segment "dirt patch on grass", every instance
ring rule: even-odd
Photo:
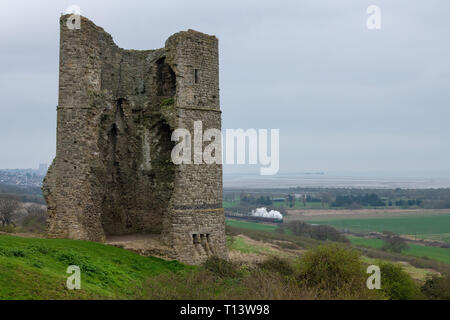
[[[5,235],[21,237],[26,238],[45,238],[45,235],[33,233],[17,233],[13,232],[11,233],[0,231],[0,235]]]
[[[153,256],[167,260],[173,260],[174,253],[172,249],[164,245],[161,240],[159,235],[151,234],[129,234],[131,235],[115,236],[111,236],[107,237],[105,243],[111,245],[131,251],[139,254],[143,256]]]

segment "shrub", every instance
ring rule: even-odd
[[[15,227],[11,225],[7,226],[1,226],[0,224],[0,232],[13,233],[14,233],[16,228]]]
[[[233,296],[232,299],[245,299],[280,300],[310,300],[317,299],[318,297],[315,289],[306,288],[298,283],[294,278],[283,276],[279,273],[261,269],[255,269],[248,276],[244,277],[240,285],[241,289],[238,296]]]
[[[293,221],[289,223],[288,222],[287,226],[295,235],[300,236],[309,237],[313,239],[320,240],[327,240],[340,242],[349,243],[349,240],[344,236],[336,229],[330,226],[326,225],[322,225],[314,226],[306,223],[302,221]]]
[[[363,294],[367,294],[366,281],[367,277],[364,266],[360,260],[358,252],[353,250],[347,249],[342,246],[335,244],[330,244],[319,246],[306,252],[299,262],[298,269],[298,280],[310,288],[317,288],[322,296],[327,296],[331,298],[340,296],[346,297]]]
[[[47,255],[55,252],[56,250],[40,244],[35,244],[37,245],[33,245],[29,246],[29,250],[34,254],[38,254]]]
[[[448,275],[440,276],[434,275],[432,278],[427,280],[421,288],[421,291],[427,298],[435,300],[450,300],[450,275],[446,274]]]
[[[311,234],[313,239],[322,240],[327,240],[341,242],[346,243],[350,243],[350,241],[337,230],[334,228],[330,226],[326,225],[320,225],[318,226],[314,226],[313,225]]]
[[[146,280],[145,287],[145,292],[142,298],[154,300],[175,300],[179,299],[198,300],[214,299],[222,292],[222,284],[216,280],[215,276],[212,273],[205,270],[195,270],[197,271],[185,272],[178,274],[162,274],[155,277],[151,277]],[[225,298],[220,296],[217,298]]]
[[[12,256],[17,257],[25,257],[26,255],[25,251],[21,249],[18,249],[14,248],[10,250],[10,251],[12,255]]]
[[[294,269],[292,265],[287,260],[280,258],[276,256],[273,256],[268,258],[258,265],[261,269],[278,273],[284,276],[290,276],[294,274]]]
[[[238,276],[239,275],[239,271],[237,266],[231,262],[220,258],[215,256],[213,256],[209,258],[203,263],[203,267],[215,275],[221,278],[233,278]]]
[[[6,257],[15,257],[22,258],[26,256],[26,252],[24,250],[16,248],[0,248],[0,255],[2,255]]]
[[[420,291],[418,287],[410,276],[406,272],[402,270],[401,266],[390,263],[383,263],[380,265],[381,277],[381,289],[388,298],[392,300],[409,300],[416,299],[420,298]]]
[[[310,236],[311,225],[308,224],[302,221],[293,221],[286,224],[286,227],[290,229],[295,235],[300,236]]]
[[[146,281],[143,298],[148,299],[154,299],[175,300],[173,299],[195,300],[199,299],[204,300],[218,299],[225,300],[238,300],[242,299],[249,300],[296,299],[312,299],[317,298],[313,291],[300,287],[293,279],[287,279],[278,273],[268,271],[257,268],[245,275],[237,281],[231,282],[226,279],[219,279],[209,271],[202,268],[199,268],[193,271],[174,274],[164,274],[150,278]]]
[[[226,238],[227,248],[231,248],[235,242],[235,238],[232,236],[227,236]]]
[[[293,250],[301,248],[298,245],[292,242],[286,241],[279,241],[275,242],[275,244],[284,249],[293,249]]]
[[[26,257],[26,253],[24,250],[16,248],[0,248],[0,255],[2,255],[6,257],[16,257],[21,258]]]
[[[400,253],[405,250],[409,247],[405,239],[396,234],[395,234],[391,232],[384,232],[384,238],[383,236],[384,243],[381,249],[385,251],[389,251],[393,252]]]

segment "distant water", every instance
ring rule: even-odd
[[[257,174],[224,174],[224,188],[280,188],[303,187],[313,187],[356,188],[404,188],[408,189],[425,188],[450,188],[450,177],[440,177],[436,175],[425,177],[419,177],[400,175],[397,176],[393,175],[386,176],[365,174],[353,174],[323,173],[321,174],[292,173],[288,174],[280,174],[272,176],[261,176]]]

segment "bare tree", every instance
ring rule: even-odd
[[[20,226],[21,231],[27,232],[38,233],[44,233],[46,229],[47,216],[46,207],[42,205],[36,204],[32,204],[26,207],[27,214],[21,219],[17,221]]]
[[[46,216],[46,211],[45,206],[44,206],[37,204],[31,204],[27,209],[28,214],[38,216]]]
[[[14,199],[8,198],[0,198],[0,219],[3,227],[11,225],[15,226],[14,221],[13,223],[12,219],[14,213],[20,206],[18,201]]]
[[[327,193],[323,193],[321,196],[321,203],[323,208],[325,205],[326,204],[331,204],[333,200],[333,198],[331,194]]]

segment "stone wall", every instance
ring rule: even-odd
[[[57,111],[57,152],[44,183],[43,189],[48,207],[48,236],[103,241],[107,236],[139,233],[160,234],[163,242],[170,247],[174,258],[189,263],[198,263],[213,254],[227,258],[224,228],[224,215],[222,207],[222,168],[220,164],[176,165],[171,162],[170,154],[174,144],[171,140],[172,131],[177,128],[186,128],[193,132],[193,121],[202,121],[204,131],[208,128],[221,128],[218,76],[218,43],[215,37],[190,30],[172,35],[162,49],[141,51],[121,49],[115,45],[110,35],[87,19],[81,16],[81,28],[73,30],[65,25],[70,15],[64,15],[60,22],[60,60],[59,99]]]

